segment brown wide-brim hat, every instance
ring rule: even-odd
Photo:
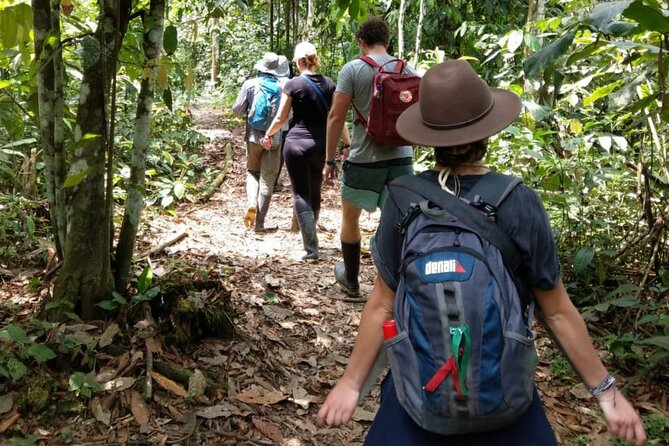
[[[490,87],[477,75],[468,62],[461,60],[450,60],[431,67],[421,80],[419,92],[419,101],[404,111],[397,120],[396,129],[400,136],[409,142],[418,145],[436,147],[449,147],[461,145],[485,139],[499,132],[511,124],[521,111],[521,100],[514,92]]]

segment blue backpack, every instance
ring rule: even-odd
[[[277,114],[280,100],[281,89],[277,78],[273,76],[262,76],[254,93],[253,101],[249,110],[248,119],[248,124],[255,129],[262,131],[266,131]]]
[[[520,256],[514,244],[495,222],[497,207],[520,180],[491,172],[482,177],[464,198],[456,198],[429,180],[416,175],[401,177],[390,184],[391,196],[400,207],[408,210],[397,227],[403,237],[400,279],[394,306],[394,314],[398,335],[385,341],[385,350],[388,356],[398,399],[411,418],[424,429],[442,435],[452,435],[496,429],[514,421],[525,412],[532,402],[536,361],[532,323],[534,305],[520,297],[511,272],[519,265]]]

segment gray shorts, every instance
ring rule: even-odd
[[[343,171],[341,189],[342,198],[356,206],[369,212],[374,212],[378,208],[382,208],[387,196],[387,184],[399,176],[414,174],[412,158],[401,158],[391,160],[369,163],[353,163],[346,161],[342,167]]]

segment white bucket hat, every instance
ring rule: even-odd
[[[282,76],[280,66],[280,62],[279,57],[276,53],[270,52],[266,52],[260,60],[255,64],[254,68],[258,71],[275,75],[276,76]]]

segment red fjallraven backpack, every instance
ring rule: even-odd
[[[368,118],[364,118],[358,109],[354,106],[357,117],[354,124],[364,124],[369,137],[381,144],[393,147],[405,145],[410,145],[407,141],[400,137],[395,128],[395,124],[401,113],[411,105],[418,101],[420,79],[417,75],[403,73],[405,62],[400,59],[393,59],[381,65],[369,56],[364,56],[360,59],[374,68],[372,95]],[[395,70],[387,70],[386,65],[395,63]]]

